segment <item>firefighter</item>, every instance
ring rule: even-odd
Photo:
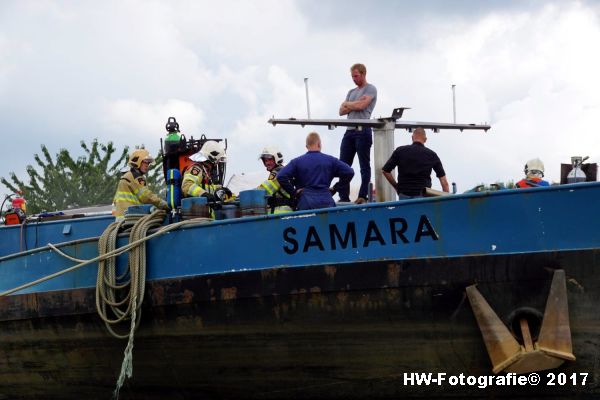
[[[190,157],[190,160],[194,162],[185,169],[182,182],[182,195],[185,197],[206,197],[209,203],[213,203],[216,201],[226,201],[232,198],[233,196],[230,190],[214,183],[211,178],[211,170],[221,161],[225,161],[225,150],[221,144],[215,141],[210,140],[205,142],[201,149]]]
[[[129,206],[143,204],[152,204],[160,209],[168,210],[168,206],[166,202],[147,188],[144,176],[148,171],[150,165],[155,161],[146,149],[141,148],[133,151],[129,157],[129,165],[130,169],[121,176],[113,202],[114,206],[113,213],[118,220],[123,218],[125,212]]]
[[[530,160],[525,164],[524,171],[526,178],[521,180],[516,183],[516,188],[523,188],[534,187],[549,186],[548,182],[542,179],[544,176],[544,163],[538,158]]]
[[[258,158],[262,160],[263,164],[269,173],[268,179],[263,182],[258,188],[263,189],[268,193],[269,197],[268,203],[271,210],[271,214],[276,214],[285,213],[293,211],[291,197],[280,185],[276,177],[278,173],[283,167],[283,163],[284,161],[282,153],[274,146],[267,146],[262,151]]]

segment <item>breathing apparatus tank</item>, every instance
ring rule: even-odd
[[[166,181],[167,185],[167,203],[171,209],[175,209],[181,205],[181,174],[178,168],[172,168],[167,171]]]
[[[165,140],[164,146],[165,172],[173,168],[179,168],[179,155],[178,157],[179,152],[183,150],[181,144],[182,140],[182,136],[180,133],[179,125],[174,117],[169,117],[165,127],[167,131],[167,136]]]
[[[167,134],[164,143],[161,137],[161,146],[163,162],[163,169],[164,177],[167,187],[167,196],[166,201],[172,210],[178,209],[182,204],[182,193],[181,189],[182,179],[184,172],[194,162],[189,158],[199,152],[205,143],[211,140],[218,142],[224,141],[226,150],[227,142],[225,139],[208,139],[204,134],[197,140],[192,136],[188,138],[180,132],[179,125],[174,117],[169,117],[165,127]],[[211,171],[211,178],[214,184],[218,184],[222,185],[225,177],[225,170],[226,164],[225,160],[219,160]]]
[[[586,174],[581,170],[582,163],[590,157],[573,156],[571,158],[572,170],[568,173],[567,178],[567,183],[574,183],[585,182],[587,178]]]
[[[166,201],[171,209],[175,209],[181,205],[181,177],[179,161],[180,153],[185,150],[185,138],[180,133],[180,129],[175,117],[169,117],[165,126],[167,133],[163,148],[163,168],[165,179],[167,186],[167,196]]]

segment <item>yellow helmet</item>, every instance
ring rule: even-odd
[[[141,162],[146,161],[150,164],[154,162],[154,161],[153,157],[151,157],[149,152],[145,149],[141,148],[143,149],[137,149],[132,152],[129,157],[129,164],[130,166],[138,169],[141,167]]]

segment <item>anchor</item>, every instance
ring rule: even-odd
[[[532,340],[528,322],[525,318],[519,320],[523,342],[523,346],[518,342],[477,289],[475,285],[467,286],[466,292],[479,327],[489,356],[492,364],[492,371],[496,374],[502,371],[520,374],[557,368],[567,360],[572,361],[576,359],[572,351],[572,344],[568,308],[565,274],[564,270],[554,270],[552,281],[537,342]]]

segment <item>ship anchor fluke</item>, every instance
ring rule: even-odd
[[[497,374],[502,371],[517,373],[525,373],[556,368],[567,360],[574,361],[569,320],[565,273],[564,270],[555,270],[544,313],[537,341],[532,339],[527,318],[520,318],[518,322],[521,330],[523,345],[518,342],[507,327],[497,315],[474,285],[468,286],[466,290],[467,295],[481,332],[492,364],[492,371]]]

